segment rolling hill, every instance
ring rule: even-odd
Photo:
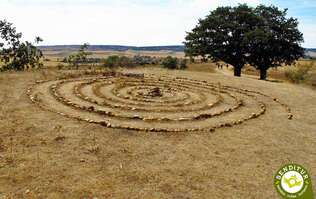
[[[184,46],[182,45],[162,46],[150,46],[142,47],[132,46],[112,45],[90,45],[89,48],[89,50],[94,51],[125,51],[129,50],[140,51],[168,51],[183,52],[184,50]],[[39,46],[40,49],[46,51],[44,50],[57,51],[71,50],[75,50],[79,49],[80,45],[56,45],[52,46]]]
[[[164,51],[179,52],[183,52],[185,48],[185,46],[181,45],[161,46],[139,46],[141,47],[135,46],[114,45],[90,45],[88,50],[93,51],[117,51],[122,52],[130,50],[135,51]],[[43,51],[75,51],[79,49],[81,45],[53,45],[51,46],[39,46],[39,48]],[[306,56],[310,58],[316,58],[316,48],[307,48],[306,51]]]

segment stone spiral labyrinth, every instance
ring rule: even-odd
[[[292,119],[293,116],[289,107],[281,102],[277,99],[262,93],[219,84],[185,78],[137,74],[127,74],[116,73],[112,74],[105,74],[101,76],[89,76],[82,78],[59,79],[50,81],[39,81],[26,91],[31,101],[43,109],[67,117],[112,128],[158,132],[180,132],[213,131],[220,128],[232,127],[260,117],[265,114],[267,110],[267,106],[264,102],[269,100],[277,105],[283,106],[288,115],[288,119]]]

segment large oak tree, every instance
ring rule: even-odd
[[[277,67],[283,64],[291,64],[295,61],[304,56],[304,50],[301,46],[301,44],[304,40],[303,39],[303,35],[298,29],[298,20],[293,18],[286,18],[287,13],[287,9],[283,10],[279,10],[277,7],[261,5],[254,9],[255,14],[259,17],[256,25],[256,29],[247,33],[246,37],[248,42],[249,47],[248,52],[250,55],[248,60],[249,64],[250,64],[260,71],[260,79],[265,80],[267,76],[267,70],[272,67]]]
[[[257,19],[253,9],[245,4],[242,4],[236,7],[220,7],[213,11],[204,19],[200,19],[197,26],[192,31],[187,33],[185,44],[187,49],[185,51],[187,56],[198,56],[207,57],[215,61],[223,61],[234,66],[234,72],[235,76],[240,76],[242,68],[247,62],[248,53],[247,55],[248,45],[245,36],[249,31],[254,29]]]
[[[304,51],[300,45],[304,38],[297,28],[298,24],[297,20],[292,18],[286,19],[286,10],[282,11],[273,6],[265,6],[261,5],[255,8],[250,7],[245,4],[241,4],[235,7],[220,7],[213,11],[203,19],[200,19],[197,25],[192,31],[187,33],[185,44],[187,49],[185,51],[187,56],[197,56],[208,57],[216,61],[223,61],[234,66],[234,76],[240,76],[242,67],[248,63],[260,70],[262,79],[266,79],[266,72],[268,68],[279,66],[283,63],[289,64],[296,60],[303,55]]]

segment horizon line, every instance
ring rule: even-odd
[[[89,46],[114,46],[131,47],[135,47],[139,48],[146,47],[173,47],[171,46],[185,47],[185,45],[178,44],[170,45],[142,45],[144,46],[132,45],[116,44],[89,44],[88,42]],[[45,47],[62,46],[81,46],[84,44],[49,44],[47,45],[34,45],[37,47]],[[303,48],[308,49],[316,49],[316,47],[303,47],[302,45]]]

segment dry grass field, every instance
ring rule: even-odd
[[[180,58],[184,57],[184,53],[183,52],[163,51],[137,51],[129,50],[127,51],[90,51],[91,54],[90,57],[105,58],[109,56],[115,55],[122,56],[127,56],[131,57],[137,55],[148,56],[157,57],[161,57],[172,56]],[[56,51],[50,50],[44,50],[43,52],[47,58],[53,59],[53,60],[58,58],[61,59],[68,56],[76,51],[67,50],[63,51],[57,50]]]
[[[276,80],[285,81],[293,83],[300,84],[308,85],[308,86],[316,88],[316,61],[314,60],[299,60],[295,65],[269,69],[268,74],[269,72],[269,77]],[[245,67],[244,72],[246,74],[252,75],[259,76],[259,71],[254,69],[253,67],[247,66],[249,67]]]
[[[305,166],[313,177],[314,187],[316,183],[316,153],[314,149],[316,145],[316,92],[310,87],[283,82],[261,81],[249,75],[239,78],[234,78],[229,70],[223,72],[216,70],[213,64],[200,64],[190,65],[188,70],[184,71],[162,69],[158,67],[138,67],[131,69],[120,69],[112,74],[107,71],[56,70],[57,56],[50,55],[51,60],[45,62],[45,69],[33,71],[17,72],[2,72],[0,76],[0,198],[83,198],[122,198],[226,198],[279,198],[273,184],[273,177],[277,170],[285,164],[294,162]]]

